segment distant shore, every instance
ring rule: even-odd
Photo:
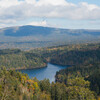
[[[47,63],[45,66],[38,67],[30,68],[23,67],[19,68],[10,68],[6,70],[25,70],[30,69],[28,70],[35,69],[39,69],[47,67]]]

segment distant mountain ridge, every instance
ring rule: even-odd
[[[14,27],[4,28],[3,31],[5,35],[6,36],[21,37],[25,36],[38,35],[47,35],[57,32],[55,33],[59,33],[59,32],[63,34],[65,34],[65,33],[69,35],[74,35],[78,36],[76,35],[87,34],[96,35],[100,35],[100,30],[92,30],[88,29],[90,30],[86,29],[67,29],[53,28],[49,27],[35,26],[28,25],[24,26]]]
[[[18,27],[12,28],[14,27],[10,28],[9,28],[5,30],[4,31],[5,35],[7,36],[20,37],[26,36],[37,35],[47,35],[53,32],[51,31],[54,31],[54,28],[43,27],[39,26],[38,27],[36,26],[20,26],[22,27]]]
[[[13,43],[18,42],[16,43],[20,42],[24,42],[29,44],[29,42],[35,43],[35,48],[36,47],[38,47],[35,42],[47,42],[49,41],[50,44],[50,40],[53,46],[53,42],[55,44],[59,44],[60,42],[60,46],[62,44],[77,43],[83,43],[90,42],[99,41],[100,39],[100,30],[96,30],[84,29],[67,29],[53,28],[49,27],[35,26],[27,25],[25,26],[10,27],[6,28],[0,29],[0,42],[6,42],[6,45],[8,42],[10,46],[11,44],[10,45],[11,41]],[[34,47],[34,46],[32,43],[33,47]],[[43,47],[43,43],[42,44]]]

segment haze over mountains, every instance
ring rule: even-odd
[[[100,38],[100,30],[96,30],[80,29],[64,29],[54,28],[38,26],[33,26],[27,25],[27,26],[11,27],[0,29],[0,48],[24,48],[24,49],[26,48],[41,47],[56,45],[60,45],[74,43],[79,43],[94,42],[98,42]]]

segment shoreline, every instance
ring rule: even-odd
[[[66,65],[59,64],[51,63],[49,61],[49,63],[54,65],[66,67],[66,66],[70,67],[71,66],[76,66],[74,65],[68,65],[70,64]]]
[[[47,65],[43,67],[31,68],[25,68],[19,69],[15,69],[16,71],[19,70],[28,70],[35,69],[39,69],[47,67]]]
[[[76,66],[74,65],[64,65],[52,63],[48,62],[45,66],[32,68],[24,68],[26,67],[18,68],[11,68],[6,70],[16,70],[14,71],[23,70],[28,70],[35,69],[39,69],[47,67],[48,64],[51,64],[59,66],[67,67]]]
[[[21,70],[28,70],[35,69],[39,69],[47,67],[47,63],[45,66],[32,68],[24,68],[26,67],[22,68],[24,67],[20,68],[13,68],[7,69],[8,71],[11,70],[16,70],[14,71]]]

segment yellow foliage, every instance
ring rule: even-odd
[[[51,98],[49,94],[45,94],[44,91],[40,96],[41,100],[51,100]]]
[[[21,76],[21,82],[23,85],[26,81],[27,80],[26,76]]]
[[[38,83],[33,80],[30,79],[28,80],[27,81],[29,91],[33,92],[33,95],[39,88]]]
[[[98,97],[98,100],[100,100],[100,97]]]
[[[38,88],[38,83],[36,82],[34,82],[35,87]]]

